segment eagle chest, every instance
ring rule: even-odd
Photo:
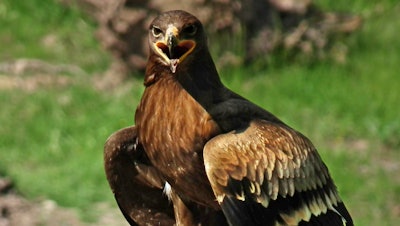
[[[158,82],[146,88],[139,106],[137,110],[135,118],[139,131],[139,140],[143,145],[147,154],[154,165],[158,168],[170,178],[175,178],[192,177],[200,171],[204,171],[204,166],[202,153],[204,145],[207,141],[218,133],[218,127],[204,108],[178,84],[173,83],[165,84]]]

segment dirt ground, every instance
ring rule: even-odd
[[[0,226],[55,226],[59,225],[66,226],[92,226],[96,225],[101,226],[124,226],[128,225],[118,208],[111,207],[107,204],[98,204],[94,206],[96,212],[101,216],[96,221],[91,223],[85,222],[80,218],[76,210],[70,208],[66,208],[58,206],[57,203],[51,200],[29,201],[17,193],[14,188],[11,180],[6,178],[0,177]]]

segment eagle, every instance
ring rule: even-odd
[[[190,13],[179,10],[163,12],[151,22],[148,36],[150,52],[145,73],[144,83],[145,89],[135,114],[135,125],[114,132],[107,140],[104,147],[104,160],[106,176],[119,207],[130,225],[229,225],[233,226],[272,225],[353,225],[352,219],[341,198],[325,164],[310,140],[266,110],[228,89],[221,81],[209,51],[206,33],[200,21]]]

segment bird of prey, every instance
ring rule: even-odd
[[[206,34],[200,21],[194,16],[184,11],[176,10],[163,13],[153,20],[149,28],[149,39],[150,53],[144,79],[145,89],[135,115],[135,125],[116,132],[106,141],[104,152],[105,167],[107,178],[121,210],[131,225],[229,225],[233,226],[270,225],[353,225],[353,221],[340,197],[326,166],[310,140],[267,111],[225,87],[220,79],[208,49]]]

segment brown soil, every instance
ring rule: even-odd
[[[100,217],[94,222],[84,222],[79,216],[76,209],[60,207],[55,201],[51,200],[30,201],[25,198],[16,192],[10,179],[0,177],[0,226],[53,226],[57,225],[70,226],[107,226],[111,225],[115,226],[122,225],[120,226],[128,225],[122,215],[117,208],[110,207],[108,204],[96,204],[94,207],[95,211]]]

